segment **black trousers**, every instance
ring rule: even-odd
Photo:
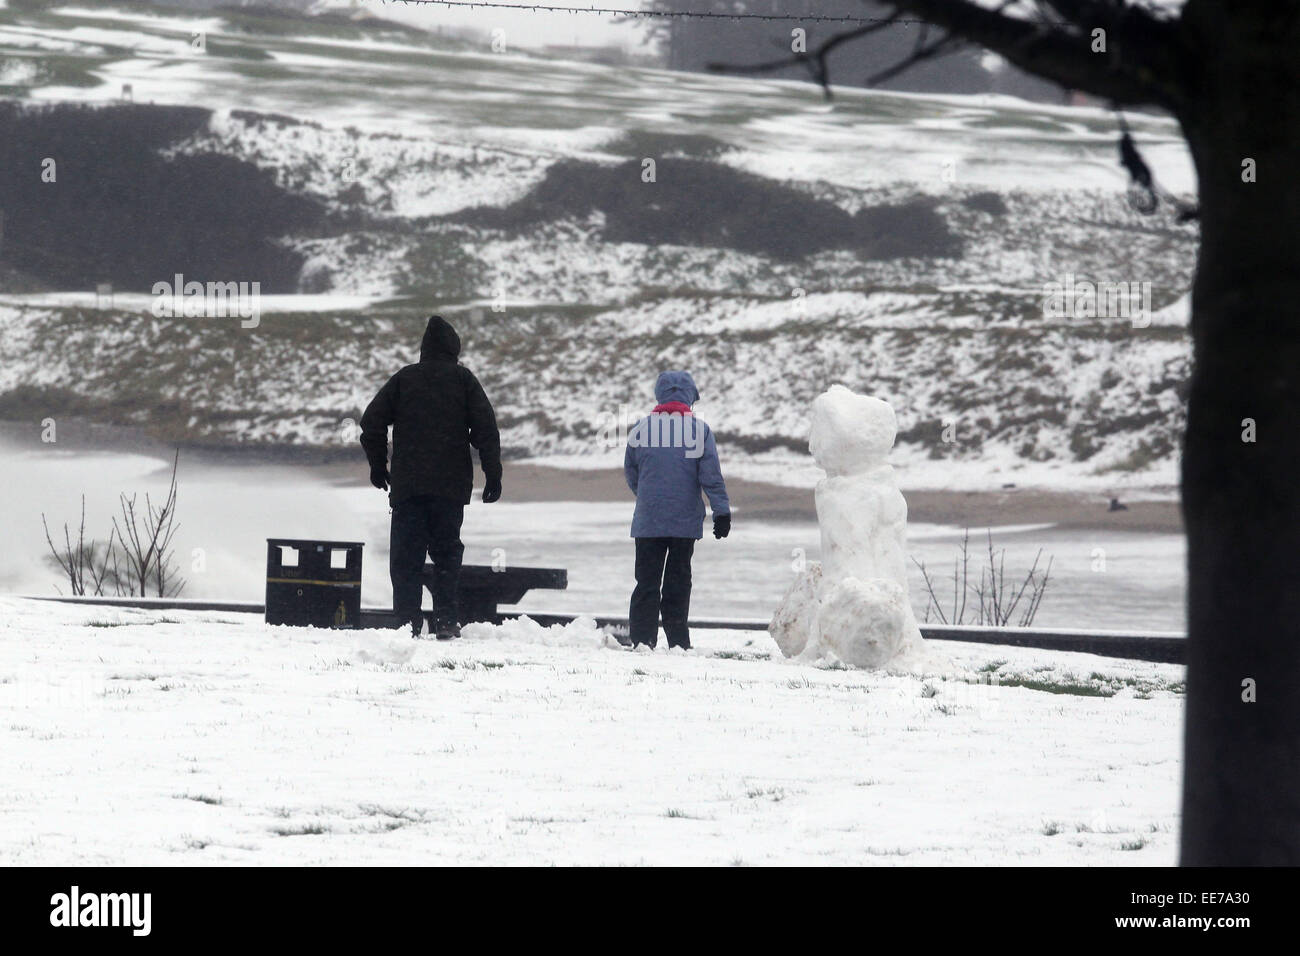
[[[457,591],[464,549],[460,534],[465,506],[459,501],[422,494],[393,504],[390,531],[390,576],[392,584],[394,613],[402,623],[421,621],[421,588],[426,554],[435,567],[431,589],[435,625],[440,622],[453,623],[458,619]]]
[[[691,563],[695,540],[690,538],[652,537],[636,539],[635,586],[630,603],[630,634],[633,644],[645,643],[656,647],[660,617],[670,646],[690,647],[688,620],[691,586]]]

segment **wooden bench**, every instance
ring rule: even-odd
[[[515,605],[532,589],[567,589],[567,569],[520,567],[495,568],[481,565],[464,565],[461,570],[458,589],[459,623],[483,622],[500,623],[504,616],[498,609],[498,604]],[[432,564],[426,564],[423,576],[426,587],[432,587],[434,579],[434,568]],[[423,614],[431,623],[431,611]]]

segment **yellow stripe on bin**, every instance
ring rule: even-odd
[[[345,587],[359,587],[362,581],[338,581],[307,579],[285,578],[266,578],[267,584],[302,584]]]

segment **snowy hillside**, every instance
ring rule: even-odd
[[[493,393],[511,454],[607,464],[616,455],[605,437],[614,418],[643,410],[657,369],[690,366],[704,394],[700,411],[751,473],[786,481],[805,473],[805,403],[835,380],[886,399],[898,410],[904,486],[988,486],[1003,481],[1091,487],[1173,483],[1189,354],[1185,317],[1196,232],[1164,213],[1143,217],[1126,206],[1111,117],[1103,111],[1044,107],[1007,100],[844,91],[831,106],[805,85],[596,66],[442,47],[409,31],[227,11],[193,20],[178,13],[10,5],[0,11],[0,73],[11,101],[0,117],[12,162],[40,164],[56,131],[68,145],[59,182],[35,194],[29,178],[0,184],[7,215],[0,279],[0,418],[65,413],[146,426],[165,438],[248,443],[344,444],[365,401],[387,374],[415,356],[423,316],[436,308],[460,327],[467,361]],[[255,329],[231,319],[160,319],[149,313],[149,286],[178,272],[201,281],[256,281],[289,299],[267,303]],[[1044,285],[1069,280],[1148,283],[1152,319],[1044,317]],[[1135,133],[1165,186],[1183,194],[1193,189],[1188,161],[1172,122],[1134,116]],[[138,183],[149,180],[141,200],[174,212],[137,225],[138,248],[121,248],[122,200],[95,192],[94,182]],[[109,113],[35,112],[54,103],[101,103]],[[105,144],[90,157],[75,154],[78,139]],[[100,281],[114,285],[113,300],[88,296]],[[642,181],[647,158],[656,161],[654,182]]]
[[[268,628],[253,616],[74,607],[3,598],[0,607],[0,717],[5,729],[0,794],[8,825],[0,832],[0,860],[9,865],[342,864],[751,864],[1172,865],[1176,856],[1182,668],[1022,649],[943,645],[959,667],[951,676],[929,678],[817,668],[784,661],[766,635],[697,631],[694,653],[634,653],[609,645],[592,626],[470,625],[463,640],[444,645],[371,632]]]

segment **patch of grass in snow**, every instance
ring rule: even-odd
[[[405,823],[412,823],[423,822],[426,816],[425,811],[412,808],[390,808],[375,804],[361,804],[358,808],[362,814],[369,816],[385,817]]]
[[[998,660],[989,662],[977,669],[977,673],[992,673],[998,670],[1008,662],[1005,660]]]
[[[1140,850],[1146,846],[1148,842],[1144,837],[1138,837],[1137,839],[1121,843],[1120,849],[1126,851],[1135,851]]]
[[[223,804],[223,799],[218,796],[213,796],[205,794],[176,794],[174,798],[184,800],[189,800],[202,803],[209,805],[218,806]]]
[[[494,670],[506,667],[505,662],[493,661],[459,661],[449,658],[443,658],[438,661],[436,667],[448,670],[465,670],[469,671],[480,670]]]
[[[813,686],[811,682],[805,677],[804,677],[787,680],[786,685],[790,689],[806,689]]]
[[[328,827],[318,822],[271,827],[269,831],[281,837],[304,835],[322,835],[330,832]]]
[[[164,616],[157,618],[124,621],[116,620],[98,619],[86,622],[84,626],[94,628],[109,628],[127,626],[149,626],[161,624],[183,624],[188,622],[178,618]]]
[[[669,808],[665,814],[666,817],[672,819],[700,819],[685,812],[677,808]]]
[[[911,851],[898,847],[886,849],[867,847],[866,851],[869,855],[876,856],[894,856],[899,857],[908,856]]]
[[[921,693],[921,698],[933,698],[937,695],[938,691],[934,685],[927,682],[922,686]]]
[[[742,652],[736,651],[720,651],[709,654],[709,656],[715,659],[732,660],[753,660],[757,658],[753,655],[748,655]]]
[[[1046,836],[1054,836],[1063,832],[1063,827],[1059,822],[1053,821],[1047,821],[1041,829],[1041,833]]]
[[[1116,696],[1121,690],[1132,689],[1135,699],[1149,699],[1158,692],[1180,695],[1185,694],[1185,683],[1181,681],[1170,681],[1137,677],[1110,676],[1094,671],[1086,678],[1079,678],[1069,673],[1058,676],[1051,674],[1052,667],[1036,668],[1032,675],[998,674],[991,682],[992,686],[1018,687],[1056,694],[1110,698]]]
[[[1096,685],[1067,681],[1038,680],[1025,677],[1006,677],[999,681],[999,686],[1018,687],[1055,694],[1065,694],[1078,696],[1111,697],[1116,693],[1113,689]]]
[[[747,797],[751,799],[758,799],[766,797],[773,802],[780,802],[787,798],[787,794],[784,788],[776,787],[762,788],[751,789],[747,791]]]

